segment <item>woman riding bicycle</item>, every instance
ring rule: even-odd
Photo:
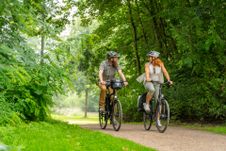
[[[118,60],[119,56],[118,53],[114,52],[115,51],[111,51],[107,53],[107,60],[106,60],[102,62],[99,68],[99,87],[101,90],[99,100],[99,110],[102,112],[106,111],[105,110],[105,105],[106,87],[106,81],[109,80],[113,80],[115,77],[115,73],[118,72],[119,74],[119,75],[124,82],[125,87],[127,85],[129,84],[126,82],[126,79],[119,65],[118,64]]]
[[[153,81],[157,81],[158,82],[163,83],[164,79],[163,78],[163,73],[169,84],[170,84],[174,83],[170,80],[170,77],[164,65],[164,64],[159,58],[160,53],[156,51],[150,51],[147,55],[149,62],[145,64],[145,77],[146,79],[144,83],[145,88],[149,91],[148,92],[146,96],[146,103],[144,103],[144,109],[146,112],[150,112],[150,101],[152,100],[153,94],[156,100],[158,99],[159,91],[159,84],[153,82]],[[161,124],[159,120],[159,115],[157,118],[157,124],[160,125],[162,125]]]

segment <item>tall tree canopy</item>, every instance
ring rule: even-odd
[[[106,51],[113,49],[118,51],[123,56],[121,60],[124,64],[124,70],[129,78],[130,87],[125,90],[126,96],[122,97],[125,115],[132,116],[136,111],[136,98],[140,92],[145,90],[134,85],[138,85],[135,80],[138,75],[143,72],[143,68],[146,61],[145,55],[149,50],[154,49],[161,52],[161,57],[169,71],[171,75],[171,79],[175,82],[175,86],[170,90],[166,90],[169,97],[173,117],[177,119],[217,120],[223,120],[226,116],[226,58],[226,39],[225,35],[226,27],[225,9],[226,3],[222,0],[211,1],[207,0],[189,1],[191,0],[164,0],[160,1],[156,0],[119,0],[115,1],[93,0],[86,1],[82,0],[77,2],[78,12],[85,26],[94,20],[98,20],[99,24],[98,28],[92,33],[96,35],[95,44],[88,50],[94,52],[94,58],[86,61],[94,66],[85,70],[91,70],[91,68],[97,73],[98,66]]]
[[[222,0],[211,1],[207,0],[114,0],[64,0],[60,1],[54,0],[3,0],[0,6],[0,115],[0,124],[8,122],[15,123],[21,120],[44,120],[48,115],[49,106],[53,104],[52,96],[57,93],[62,93],[70,87],[80,92],[87,90],[94,95],[98,89],[94,84],[97,80],[99,64],[105,58],[106,51],[115,50],[121,54],[120,63],[129,82],[129,86],[119,92],[123,107],[125,120],[139,120],[139,115],[136,108],[136,100],[139,94],[145,91],[142,85],[136,82],[137,76],[144,72],[144,65],[146,61],[146,53],[153,49],[159,51],[174,83],[174,88],[164,90],[169,100],[173,118],[187,120],[192,119],[209,121],[214,120],[225,120],[226,116],[226,20],[226,3]],[[59,35],[68,23],[72,10],[76,6],[76,16],[80,18],[84,29],[75,25],[79,23],[75,18],[70,37],[65,40],[60,39]],[[31,37],[39,41],[35,48],[30,46]]]

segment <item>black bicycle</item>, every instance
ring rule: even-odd
[[[110,81],[106,81],[107,93],[105,99],[105,112],[100,112],[99,110],[99,123],[101,128],[104,129],[107,127],[108,119],[110,120],[110,125],[111,123],[115,131],[119,131],[119,130],[121,126],[123,114],[122,109],[121,103],[118,98],[117,95],[117,90],[121,89],[123,86],[123,81],[119,80],[114,80]],[[114,90],[113,91],[111,94],[110,91],[111,93],[110,89]]]
[[[153,97],[150,103],[150,109],[151,109],[150,113],[148,113],[143,110],[143,118],[144,126],[145,130],[150,130],[151,126],[153,122],[154,121],[155,121],[159,118],[161,125],[158,125],[156,121],[156,126],[158,130],[160,133],[164,133],[167,128],[169,124],[170,116],[170,110],[169,105],[166,99],[162,93],[162,89],[163,85],[169,85],[169,83],[168,82],[164,83],[161,83],[153,81],[152,80],[153,84],[159,84],[159,93],[157,101],[154,97]],[[143,94],[144,95],[146,96],[147,95]]]

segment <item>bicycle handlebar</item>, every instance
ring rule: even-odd
[[[108,87],[112,87],[114,89],[119,89],[123,87],[124,86],[124,82],[126,81],[118,80],[106,80],[106,86]]]
[[[158,81],[154,81],[150,80],[152,81],[148,81],[151,82],[162,85],[166,85],[171,86],[172,84],[171,85],[169,81],[162,83]]]

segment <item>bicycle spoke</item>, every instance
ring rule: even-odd
[[[122,116],[122,109],[120,101],[118,101],[120,100],[116,101],[113,107],[112,120],[112,124],[114,129],[117,131],[119,130],[121,126]]]
[[[158,113],[156,114],[158,114],[161,125],[161,126],[157,124],[156,123],[157,129],[160,130],[158,131],[162,133],[165,132],[166,128],[167,129],[169,122],[170,115],[170,111],[169,106],[166,100],[162,100],[162,104],[163,105],[159,106]]]
[[[107,115],[105,113],[99,112],[99,123],[101,128],[104,129],[106,128],[107,124]]]
[[[150,130],[153,120],[152,119],[152,115],[149,113],[143,112],[143,118],[144,126],[145,130]]]

